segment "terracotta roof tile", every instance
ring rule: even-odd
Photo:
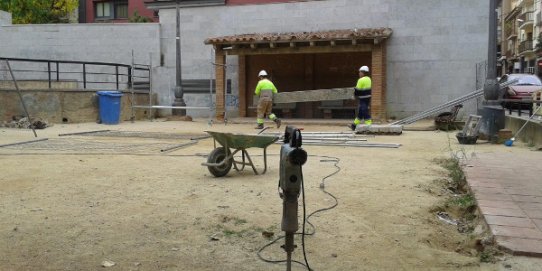
[[[264,33],[244,34],[209,38],[204,41],[205,44],[231,44],[252,42],[256,43],[261,42],[268,42],[272,41],[277,42],[293,42],[327,40],[337,40],[364,39],[387,38],[392,34],[392,30],[389,28],[365,28],[361,29],[356,29],[334,30],[325,31],[307,32],[272,33]]]

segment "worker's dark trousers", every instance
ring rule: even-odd
[[[367,98],[359,98],[359,102],[357,118],[361,120],[371,120],[370,109],[371,98],[369,97]]]

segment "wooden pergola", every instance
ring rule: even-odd
[[[334,53],[354,53],[361,52],[370,53],[371,75],[373,84],[372,107],[373,119],[385,119],[386,115],[385,99],[386,87],[386,41],[391,35],[393,31],[389,28],[365,28],[363,29],[354,29],[311,32],[277,33],[244,34],[209,38],[203,42],[208,45],[213,45],[215,53],[215,69],[216,79],[215,83],[216,95],[216,117],[219,121],[224,119],[225,111],[225,82],[226,76],[224,68],[227,55],[237,55],[239,60],[238,70],[239,78],[239,114],[242,118],[247,115],[247,83],[247,67],[245,58],[248,56],[261,55],[317,54]]]

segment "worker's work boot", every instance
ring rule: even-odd
[[[281,120],[277,118],[277,119],[274,120],[274,121],[276,124],[277,129],[280,128],[281,124]]]
[[[353,131],[355,131],[356,127],[356,124],[353,123],[349,125],[349,128]]]
[[[258,129],[263,129],[264,128],[264,124],[263,123],[259,123],[259,125],[258,123],[256,127],[253,128]]]

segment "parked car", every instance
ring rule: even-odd
[[[515,109],[524,108],[528,108],[533,105],[530,103],[521,103],[522,100],[528,100],[532,99],[532,93],[538,90],[542,90],[542,82],[538,76],[531,74],[507,74],[500,77],[499,84],[518,79],[518,81],[504,89],[503,99],[513,100],[517,100],[519,102],[510,101],[506,101],[502,104],[505,108],[509,108],[513,107]]]

